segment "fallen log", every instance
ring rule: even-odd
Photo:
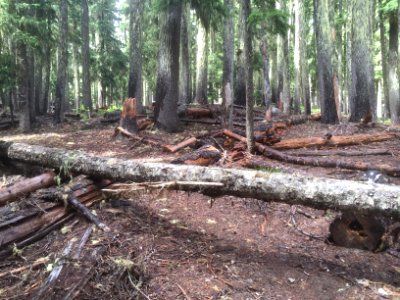
[[[344,156],[348,157],[357,156],[380,155],[392,155],[392,154],[389,150],[383,149],[370,149],[372,150],[354,151],[348,151],[342,150],[344,151],[336,150],[338,151],[333,150],[329,150],[325,151],[321,150],[313,151],[299,151],[285,152],[285,154],[296,156]]]
[[[198,140],[194,137],[192,137],[188,139],[183,141],[182,142],[175,145],[163,145],[163,148],[168,151],[172,153],[174,153],[188,146],[195,144],[197,141]]]
[[[387,132],[372,134],[364,134],[345,136],[332,136],[328,139],[323,137],[316,137],[298,138],[283,140],[277,143],[272,146],[274,149],[281,150],[297,149],[302,148],[317,146],[326,146],[330,147],[337,146],[345,146],[365,144],[375,142],[379,142],[388,140],[393,139],[396,137],[395,135]]]
[[[157,143],[159,142],[153,140],[146,137],[142,137],[131,133],[123,128],[119,126],[115,128],[115,132],[113,137],[115,137],[120,133],[124,136],[129,138],[133,140],[138,142],[142,142],[148,144],[159,147],[161,147],[160,143]]]
[[[312,166],[321,167],[340,168],[365,171],[370,170],[378,170],[389,175],[396,176],[400,176],[400,165],[386,164],[385,163],[379,164],[374,164],[358,161],[352,161],[350,162],[334,160],[335,159],[319,158],[321,159],[302,157],[298,157],[285,154],[279,151],[272,148],[256,142],[255,146],[257,150],[265,156],[269,158],[289,163]],[[224,134],[230,137],[238,140],[242,142],[246,142],[246,138],[227,130],[224,130]]]
[[[176,164],[196,165],[199,166],[208,166],[213,164],[217,162],[221,159],[222,155],[220,151],[218,149],[211,145],[206,145],[192,152],[188,153],[185,154],[170,162]]]
[[[50,171],[41,175],[31,178],[22,181],[0,190],[0,206],[17,199],[17,198],[41,188],[46,188],[56,183],[54,179],[56,175],[54,172]]]
[[[140,182],[163,181],[183,181],[222,182],[223,187],[210,187],[199,189],[203,193],[211,195],[231,195],[258,199],[266,201],[272,201],[309,206],[320,209],[333,209],[383,212],[389,215],[400,216],[400,187],[395,186],[311,177],[297,175],[233,169],[152,163],[142,163],[130,160],[95,156],[79,151],[71,151],[26,144],[0,141],[0,157],[21,161],[39,164],[49,167],[60,168],[65,160],[70,162],[70,171],[94,176],[102,178],[111,178],[115,180]],[[197,190],[196,188],[183,186],[183,190]]]
[[[195,107],[189,107],[184,111],[184,115],[187,116],[189,116],[193,118],[211,118],[213,117],[213,113],[212,112],[209,108]]]

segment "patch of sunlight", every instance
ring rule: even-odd
[[[7,136],[2,138],[2,140],[9,141],[15,141],[13,142],[22,141],[34,141],[38,139],[41,139],[46,138],[44,139],[51,138],[59,138],[61,139],[65,137],[65,134],[52,133],[48,133],[42,134],[44,133],[40,133],[38,134],[19,134]]]

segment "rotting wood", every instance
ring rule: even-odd
[[[24,246],[27,244],[25,240],[32,240],[30,236],[32,233],[39,234],[39,231],[45,230],[45,228],[49,227],[71,214],[71,211],[62,206],[58,205],[51,208],[39,215],[30,216],[20,221],[12,227],[6,227],[0,231],[0,249],[12,243],[26,239],[21,242]],[[104,187],[112,183],[108,180],[103,180],[101,181],[76,191],[72,188],[72,195],[79,198],[80,201],[86,206],[90,206],[95,202],[103,198],[99,189]]]
[[[55,184],[55,177],[56,175],[52,170],[41,175],[18,182],[8,187],[6,187],[0,190],[0,206],[12,201],[16,200],[17,198],[41,188],[45,188]]]
[[[218,149],[211,145],[206,145],[190,153],[186,153],[175,159],[170,163],[177,164],[195,165],[200,166],[208,166],[213,164],[220,160],[222,156],[221,152]]]
[[[360,161],[354,161],[348,162],[325,158],[316,158],[298,157],[290,155],[285,154],[279,151],[272,148],[256,142],[256,149],[265,156],[269,158],[289,163],[319,167],[342,168],[346,169],[366,171],[367,170],[378,170],[389,175],[394,176],[400,176],[400,164],[388,164],[384,163],[380,164],[376,164],[368,163]],[[238,140],[244,142],[245,138],[228,130],[224,130],[224,134],[230,137]]]
[[[172,153],[174,153],[186,147],[194,144],[198,141],[195,137],[191,137],[191,138],[185,140],[175,145],[163,145],[163,148],[168,151]]]
[[[359,156],[380,155],[392,155],[392,154],[389,150],[383,149],[372,149],[368,150],[356,151],[352,150],[352,151],[345,150],[339,151],[341,150],[329,150],[323,151],[325,150],[307,151],[297,151],[285,152],[285,154],[296,156],[346,156],[350,157],[355,156]]]
[[[396,138],[396,135],[386,132],[374,134],[362,134],[346,136],[332,136],[328,139],[323,137],[310,137],[302,138],[286,139],[274,144],[272,147],[278,150],[283,150],[296,149],[317,146],[324,146],[331,147],[344,146],[357,145],[390,140]]]
[[[192,181],[221,182],[225,186],[216,188],[209,187],[199,189],[192,187],[182,187],[182,190],[196,190],[209,195],[231,195],[259,199],[265,201],[272,201],[303,205],[321,209],[333,209],[383,212],[389,215],[400,216],[400,187],[396,186],[331,179],[292,174],[286,174],[236,169],[226,169],[214,167],[206,167],[152,163],[143,163],[131,160],[93,156],[81,151],[71,151],[21,143],[5,142],[0,142],[0,157],[21,161],[39,164],[55,168],[60,167],[67,159],[70,163],[70,168],[73,172],[122,181],[146,182],[153,181]],[[269,156],[276,156],[281,157],[281,153],[263,145],[257,144]],[[304,158],[294,161],[304,164]],[[400,172],[392,169],[392,173],[400,174]],[[370,167],[364,163],[364,167]]]

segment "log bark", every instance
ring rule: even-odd
[[[322,158],[318,159],[313,158],[297,157],[285,154],[279,151],[272,148],[256,142],[256,149],[265,156],[269,158],[290,163],[301,165],[306,165],[320,167],[340,168],[365,171],[370,170],[378,170],[389,175],[396,176],[400,176],[400,165],[386,164],[372,164],[359,161],[352,162],[340,161],[332,159],[326,159]],[[224,129],[224,134],[230,137],[238,140],[244,142],[246,139],[244,137]]]
[[[0,206],[17,199],[17,198],[41,188],[45,188],[50,186],[55,183],[54,179],[56,175],[54,172],[50,171],[41,175],[21,181],[10,186],[0,190]]]
[[[79,151],[72,151],[25,144],[0,141],[0,158],[5,158],[39,164],[49,167],[60,167],[64,161],[70,161],[71,171],[116,180],[141,182],[148,181],[188,181],[219,182],[224,183],[223,187],[200,189],[203,193],[215,195],[230,195],[260,199],[264,201],[272,201],[309,206],[320,209],[332,208],[333,209],[383,212],[389,215],[400,216],[400,187],[381,184],[376,184],[302,176],[294,174],[285,174],[256,171],[180,165],[149,163],[142,163],[130,160],[95,156]]]
[[[347,136],[333,136],[328,139],[321,137],[315,137],[299,138],[283,140],[277,143],[272,146],[274,149],[281,150],[297,149],[302,148],[317,146],[326,146],[330,147],[337,146],[344,146],[357,145],[384,141],[396,138],[394,134],[383,132],[384,133],[370,134],[363,134]]]

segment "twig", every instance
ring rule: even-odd
[[[139,287],[135,285],[131,277],[131,275],[129,271],[126,273],[128,273],[128,277],[131,284],[134,288],[135,289],[144,297],[148,300],[151,300],[151,298],[144,293]]]
[[[91,234],[93,230],[93,226],[91,224],[86,230],[83,236],[82,237],[77,249],[76,248],[76,253],[74,254],[73,259],[79,259],[80,254],[84,246],[87,242],[88,241]]]
[[[191,300],[191,297],[189,296],[188,295],[184,289],[177,283],[176,282],[177,287],[181,290],[182,294],[184,295],[187,300]]]
[[[49,260],[49,258],[47,257],[43,257],[38,259],[34,262],[33,263],[26,266],[24,266],[8,271],[7,271],[0,273],[0,278],[5,276],[8,275],[14,275],[28,269],[32,269],[40,265],[46,264]]]

